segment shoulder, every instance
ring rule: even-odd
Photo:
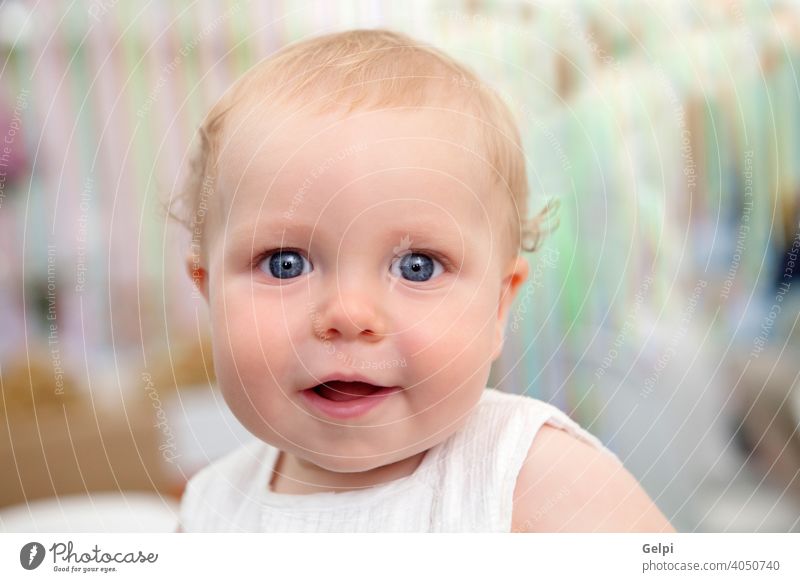
[[[516,482],[513,499],[512,531],[524,532],[545,531],[582,531],[672,532],[673,528],[634,478],[614,455],[604,448],[595,446],[565,430],[545,423],[533,440]]]

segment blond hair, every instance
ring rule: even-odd
[[[345,112],[377,110],[389,107],[416,107],[456,101],[477,121],[487,160],[494,173],[494,185],[506,194],[510,209],[507,213],[511,250],[536,251],[549,215],[555,212],[557,206],[549,204],[535,217],[527,219],[528,185],[521,141],[514,116],[496,92],[482,83],[476,74],[444,53],[400,33],[382,29],[367,29],[327,34],[290,45],[260,62],[241,77],[211,109],[199,128],[199,146],[190,162],[189,170],[176,204],[171,204],[168,213],[189,229],[198,248],[201,244],[206,207],[204,200],[214,189],[217,162],[222,134],[231,115],[246,105],[296,105],[320,114],[336,108]]]

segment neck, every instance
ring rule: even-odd
[[[360,489],[378,485],[399,479],[412,474],[421,463],[426,453],[425,451],[403,460],[363,472],[343,473],[327,470],[289,453],[281,451],[274,468],[269,487],[274,493],[295,494],[305,494],[325,492],[341,492]]]

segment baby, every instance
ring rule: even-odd
[[[501,352],[509,308],[528,275],[528,261],[519,252],[535,250],[541,216],[528,220],[525,160],[512,113],[471,71],[442,53],[401,34],[382,30],[357,30],[314,38],[285,48],[244,74],[212,109],[200,129],[201,146],[183,194],[194,247],[187,261],[190,275],[209,307],[216,378],[227,405],[256,439],[200,471],[189,482],[180,507],[182,531],[341,532],[673,531],[670,524],[611,452],[559,410],[539,400],[486,388],[490,367]]]

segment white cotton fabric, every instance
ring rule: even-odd
[[[612,455],[597,439],[552,405],[526,396],[505,393],[487,388],[463,427],[443,442],[429,450],[414,473],[406,477],[373,487],[351,491],[307,494],[279,494],[269,490],[268,485],[279,450],[261,441],[254,440],[201,470],[189,481],[181,503],[181,527],[186,532],[507,532],[511,530],[514,488],[533,439],[544,424],[553,425]]]

